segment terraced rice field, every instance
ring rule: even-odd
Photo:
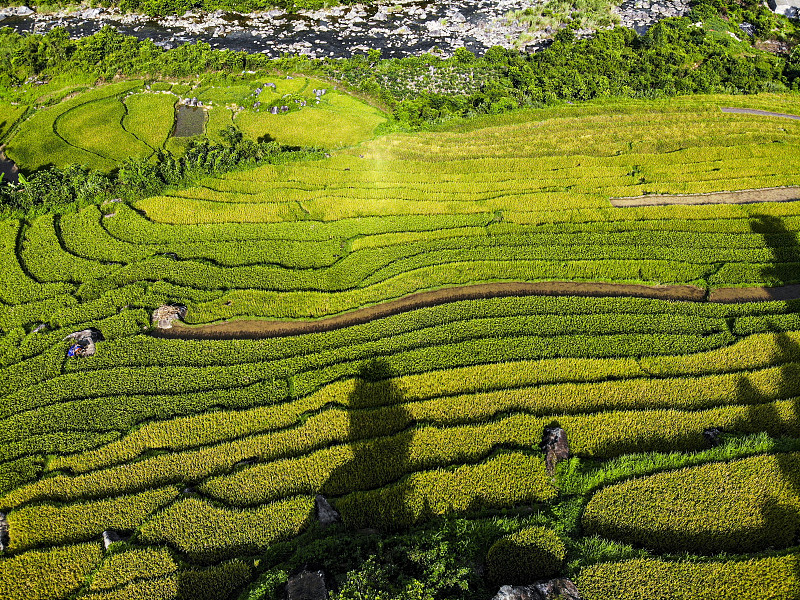
[[[310,319],[343,314],[426,290],[493,282],[574,281],[652,285],[687,284],[703,289],[800,283],[800,207],[797,203],[613,208],[609,198],[655,193],[693,193],[800,184],[800,122],[719,112],[719,106],[790,108],[793,96],[767,99],[715,98],[595,105],[512,114],[430,133],[389,135],[319,160],[232,174],[168,196],[87,208],[76,214],[0,223],[2,366],[0,373],[0,511],[5,512],[9,532],[0,566],[0,598],[231,598],[287,556],[282,541],[316,536],[315,494],[325,494],[351,531],[372,527],[387,535],[455,515],[487,523],[502,510],[521,527],[543,527],[563,541],[566,559],[558,569],[574,579],[586,600],[650,598],[797,598],[800,593],[800,301],[727,303],[618,297],[502,297],[446,302],[328,331],[262,339],[169,339],[146,335],[153,309],[165,303],[185,303],[189,326],[235,318]],[[573,455],[550,476],[538,446],[545,426],[564,428]],[[103,333],[94,357],[66,358],[66,334],[91,326]],[[113,552],[104,552],[99,537],[109,528],[131,536]],[[715,448],[705,432],[713,427],[725,432]]]
[[[161,82],[125,81],[77,92],[68,99],[50,107],[41,108],[22,119],[29,107],[1,105],[3,117],[0,121],[0,141],[7,135],[7,154],[26,172],[53,165],[60,166],[75,163],[104,171],[114,170],[128,157],[146,158],[162,148],[181,154],[187,141],[171,137],[174,128],[176,103],[194,97],[203,102],[206,115],[204,135],[216,140],[220,130],[235,123],[252,140],[268,137],[288,145],[336,148],[351,145],[373,137],[375,128],[387,119],[380,111],[346,94],[334,90],[330,84],[320,80],[303,77],[294,79],[270,78],[223,87],[209,83],[176,84]],[[272,106],[287,107],[288,112],[274,115],[269,111]],[[314,89],[324,89],[325,93],[317,98]]]

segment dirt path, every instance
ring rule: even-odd
[[[717,192],[701,194],[667,195],[650,195],[622,198],[614,198],[610,200],[612,206],[620,208],[650,206],[686,205],[723,204],[745,204],[769,202],[779,202],[800,201],[800,187],[787,187],[763,188],[735,191]]]
[[[800,116],[790,114],[765,111],[756,109],[725,107],[720,110],[725,113],[744,114],[784,118],[800,120]]]
[[[770,288],[764,287],[756,287],[738,288],[734,287],[713,289],[709,294],[708,300],[711,302],[724,303],[756,302],[769,301],[780,301],[800,299],[800,285],[786,285],[788,286],[774,287]]]
[[[506,282],[502,283],[480,284],[423,292],[339,315],[312,321],[285,321],[240,319],[207,325],[193,327],[177,325],[170,329],[155,329],[152,334],[158,337],[185,339],[253,339],[290,336],[335,330],[422,308],[459,301],[502,297],[537,296],[628,297],[648,298],[675,301],[706,301],[706,292],[704,288],[688,285],[652,286],[645,285],[583,282],[541,282],[537,283]],[[707,300],[713,302],[730,303],[758,301],[800,299],[800,284],[775,288],[720,288],[711,291]]]

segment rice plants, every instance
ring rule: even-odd
[[[690,550],[710,553],[723,551],[742,553],[790,546],[794,540],[798,525],[798,508],[800,501],[791,473],[798,473],[798,454],[760,456],[723,463],[714,463],[651,476],[610,486],[597,493],[589,503],[583,516],[583,523],[589,533],[596,533],[664,551]],[[639,499],[634,504],[628,500],[632,497]]]
[[[579,584],[582,594],[589,600],[603,600],[610,598],[625,600],[648,596],[673,598],[677,600],[714,599],[732,600],[750,596],[755,585],[759,588],[757,594],[781,600],[790,600],[800,594],[800,581],[797,576],[799,558],[797,552],[780,556],[748,557],[699,562],[653,559],[638,559],[620,562],[609,562],[586,567],[580,577]]]
[[[421,535],[442,523],[510,521],[479,542],[494,574],[511,565],[503,549],[516,544],[553,558],[548,574],[571,576],[588,599],[630,598],[655,586],[700,598],[713,580],[721,597],[746,597],[741,580],[778,597],[793,598],[797,492],[793,482],[800,429],[800,324],[797,301],[724,304],[702,300],[718,286],[778,283],[796,279],[800,209],[796,203],[750,205],[610,207],[609,197],[661,192],[699,192],[746,186],[797,184],[799,126],[720,113],[720,102],[763,105],[766,99],[717,97],[565,106],[439,126],[432,131],[373,137],[381,115],[333,90],[316,106],[277,115],[246,109],[235,117],[255,135],[323,136],[326,147],[362,143],[319,161],[264,166],[200,180],[196,187],[142,200],[133,208],[122,201],[69,214],[0,222],[0,416],[0,506],[10,532],[0,564],[0,596],[14,597],[4,574],[33,597],[230,599],[261,570],[267,579],[309,562],[302,548],[335,547],[364,527]],[[121,116],[113,150],[84,142],[99,154],[120,150],[135,135],[143,152],[163,145],[164,129],[144,117],[158,110],[171,117],[172,95],[135,93],[122,86],[97,89],[34,115],[15,136],[53,111],[58,131],[67,139],[98,114]],[[353,312],[424,291],[481,283],[562,281],[692,284],[695,303],[642,298],[441,296],[363,319]],[[320,320],[317,332],[261,339],[169,339],[141,335],[158,305],[176,301],[190,309],[177,336],[214,331],[192,327],[230,318],[305,319],[339,316],[335,328]],[[279,79],[256,100],[249,89],[195,88],[222,123],[234,114],[221,105],[308,94],[322,82]],[[549,474],[538,448],[545,426],[565,431],[572,456]],[[93,357],[67,358],[65,335],[90,326],[103,333]],[[316,493],[325,494],[344,522],[325,531],[315,524]],[[116,529],[132,536],[101,556],[101,531]],[[784,552],[758,555],[771,544]],[[331,126],[315,127],[314,114]],[[337,571],[339,583],[355,579]]]
[[[54,131],[69,145],[114,162],[120,162],[130,156],[146,157],[152,152],[152,148],[123,128],[125,118],[129,116],[126,112],[126,106],[116,97],[109,97],[83,104],[59,115],[54,124]]]
[[[173,127],[175,97],[168,94],[157,94],[139,93],[127,96],[124,100],[125,115],[122,120],[122,125],[125,130],[152,149],[155,150],[163,146]]]
[[[55,600],[77,591],[82,585],[85,579],[101,561],[101,546],[99,542],[81,544],[42,550],[34,550],[12,557],[0,559],[0,592],[4,598],[12,600]]]

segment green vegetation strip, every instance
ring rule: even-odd
[[[800,554],[795,552],[782,556],[774,556],[694,562],[675,560],[641,559],[619,562],[610,562],[586,567],[582,570],[579,580],[579,588],[585,600],[638,600],[642,598],[660,598],[674,600],[737,600],[750,597],[769,598],[776,600],[794,600],[800,593]]]
[[[793,542],[800,525],[800,455],[791,453],[759,456],[724,463],[713,463],[632,480],[604,488],[594,496],[587,506],[583,516],[583,524],[587,532],[642,545],[662,551],[727,552],[746,553],[772,548],[785,548]]]

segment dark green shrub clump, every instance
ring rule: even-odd
[[[554,531],[543,527],[536,526],[523,529],[513,534],[500,538],[487,552],[487,569],[490,579],[499,584],[508,584],[515,585],[532,583],[537,580],[550,578],[559,573],[567,553],[564,544]]]

